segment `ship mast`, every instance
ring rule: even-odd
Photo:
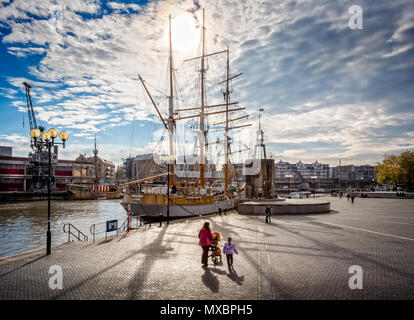
[[[225,115],[225,121],[214,124],[214,125],[218,125],[225,124],[224,132],[225,130],[225,153],[224,176],[224,191],[225,195],[228,195],[229,179],[229,155],[233,152],[230,152],[230,142],[229,131],[234,129],[238,129],[246,127],[251,126],[251,124],[235,126],[229,127],[229,122],[231,122],[244,119],[249,117],[248,115],[237,118],[229,119],[229,113],[236,109],[229,110],[229,105],[234,104],[230,102],[230,81],[235,78],[240,76],[244,73],[240,73],[234,76],[230,76],[230,67],[229,48],[227,45],[226,54],[227,58],[226,65],[226,79],[218,84],[223,84],[221,83],[226,82],[226,90],[223,92],[225,101]],[[245,151],[244,149],[239,151]]]
[[[169,17],[169,64],[170,96],[168,96],[168,100],[169,110],[168,117],[165,121],[160,112],[156,104],[142,78],[138,73],[138,77],[141,82],[157,113],[163,123],[169,134],[169,153],[170,159],[168,159],[169,167],[170,168],[169,173],[171,176],[168,177],[168,186],[174,185],[175,176],[174,175],[174,146],[173,142],[175,121],[174,116],[173,97],[174,99],[173,74],[173,62],[172,47],[171,24],[171,14]]]
[[[169,17],[169,65],[170,85],[169,108],[169,116],[167,120],[168,129],[169,135],[169,145],[170,157],[169,161],[173,162],[174,152],[173,140],[174,128],[174,119],[173,96],[173,61],[172,48],[171,25],[171,14]],[[171,175],[170,180],[170,185],[174,185],[174,163],[171,163],[170,166]]]
[[[205,183],[205,173],[204,175],[205,168],[204,163],[205,159],[204,154],[206,146],[205,147],[206,135],[205,127],[204,102],[205,104],[204,98],[204,94],[205,68],[205,13],[203,8],[203,14],[202,37],[202,45],[201,68],[200,72],[201,74],[201,103],[200,124],[200,128],[203,138],[202,144],[200,147],[200,187],[204,189]]]
[[[226,107],[225,130],[225,162],[224,169],[225,177],[224,175],[225,183],[224,194],[226,195],[228,194],[229,174],[228,170],[229,154],[229,139],[228,135],[229,127],[229,119],[228,117],[229,113],[228,111],[230,94],[229,87],[230,68],[229,65],[229,48],[227,45],[227,49],[226,56],[227,54],[226,73],[226,90],[224,94],[225,98]]]
[[[93,154],[94,152],[94,158],[95,174],[95,185],[98,186],[98,175],[97,160],[97,156],[98,152],[96,144],[96,133],[95,135],[95,140]]]

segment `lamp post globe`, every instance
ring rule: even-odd
[[[69,135],[66,131],[62,131],[61,133],[60,131],[59,138],[63,141],[65,141],[69,139]]]
[[[32,138],[36,139],[40,137],[40,133],[41,134],[39,129],[35,128],[30,130],[30,134],[31,138]]]
[[[58,135],[58,130],[54,128],[52,128],[48,130],[48,134],[49,133],[51,138],[53,139],[57,137]]]
[[[52,138],[51,137],[49,132],[44,132],[42,135],[42,139],[46,141],[48,141]]]

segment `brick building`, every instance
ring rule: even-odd
[[[33,170],[33,166],[28,157],[16,157],[12,156],[12,149],[7,149],[1,146],[0,151],[0,192],[26,192],[45,191],[45,185],[39,188],[32,174]],[[54,179],[52,185],[52,191],[66,191],[66,184],[93,184],[95,179],[94,164],[89,161],[84,161],[79,157],[75,160],[66,160],[54,159],[52,167],[51,175]],[[115,180],[115,166],[108,161],[99,159],[98,164],[98,170],[100,179],[100,183],[107,184],[113,184]]]
[[[115,165],[111,162],[101,158],[97,156],[97,168],[98,184],[102,185],[103,184],[115,184]],[[78,175],[90,177],[90,176],[95,178],[96,173],[95,172],[95,156],[87,157],[83,154],[80,154],[75,160],[76,162],[86,165],[82,169]]]
[[[124,162],[124,175],[123,179],[127,181],[139,180],[140,179],[161,174],[167,172],[167,163],[158,163],[154,158],[154,154],[150,153],[150,154],[137,155],[136,157],[126,159]],[[198,182],[200,177],[199,167],[199,163],[190,164],[186,163],[184,157],[178,157],[174,172],[176,181]],[[205,169],[205,181],[208,183],[212,183],[218,180],[224,180],[224,176],[223,172],[217,170],[215,164],[206,164]],[[154,180],[155,183],[164,183],[166,178],[167,177],[161,177]]]
[[[375,166],[365,165],[356,166],[354,165],[345,165],[343,166],[337,166],[333,168],[333,178],[340,178],[340,180],[345,182],[350,181],[348,182],[356,181],[371,182],[376,180],[375,170]]]

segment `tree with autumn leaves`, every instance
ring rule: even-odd
[[[408,150],[398,155],[392,155],[386,156],[382,162],[376,166],[375,170],[377,178],[378,183],[383,184],[392,184],[396,185],[403,184],[408,188],[411,189],[413,185],[414,179],[414,152]]]

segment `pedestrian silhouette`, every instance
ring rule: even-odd
[[[267,223],[271,223],[271,210],[269,205],[267,205],[266,208],[265,212],[266,216],[265,222]]]

